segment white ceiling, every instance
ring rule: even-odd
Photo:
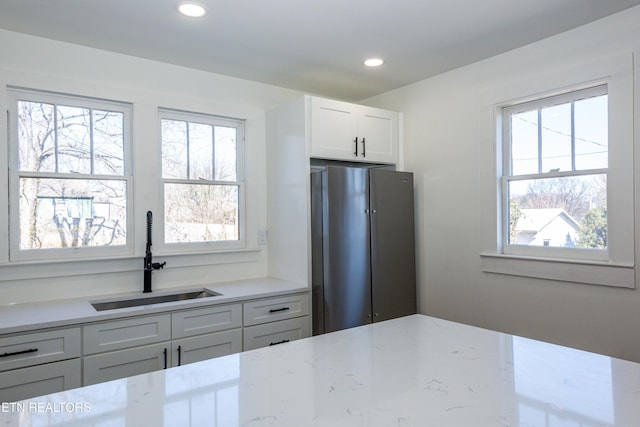
[[[640,0],[313,0],[198,0],[208,8],[208,16],[197,20],[183,17],[176,13],[176,0],[0,0],[0,28],[170,63],[331,97],[355,101],[387,91],[524,45],[640,4]],[[379,56],[387,61],[380,69],[366,69],[361,62],[370,56]]]

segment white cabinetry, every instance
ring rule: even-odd
[[[203,308],[176,311],[171,313],[90,324],[84,327],[84,385],[116,379],[230,354],[241,351],[242,347],[242,307],[239,303],[231,305],[216,305]]]
[[[172,366],[176,366],[240,352],[242,348],[242,306],[239,304],[214,306],[198,309],[186,310],[172,313]]]
[[[170,366],[171,332],[171,318],[170,314],[143,316],[113,321],[90,324],[83,327],[84,349],[83,371],[84,375],[84,386],[110,380],[149,372]]]
[[[308,96],[304,96],[293,100],[267,112],[266,117],[268,192],[267,209],[269,240],[269,275],[288,281],[311,285],[310,248],[310,159],[315,158],[394,164],[401,168],[399,152],[401,143],[399,130],[400,114],[384,110]],[[362,157],[362,138],[365,138],[365,158]],[[356,136],[358,140],[358,156],[354,156]]]
[[[398,113],[390,111],[338,101],[314,97],[310,97],[310,131],[311,157],[342,160],[379,163],[396,164],[398,159]]]
[[[9,402],[144,373],[240,352],[244,349],[249,349],[310,336],[309,293],[298,290],[294,293],[259,299],[246,297],[232,303],[203,306],[196,308],[168,309],[158,314],[129,315],[130,317],[80,324],[66,328],[46,330],[40,332],[6,335],[0,336],[0,402]]]
[[[298,294],[289,296],[270,298],[248,302],[244,304],[244,350],[249,350],[261,347],[280,344],[310,336],[309,301],[308,294]]]
[[[80,327],[11,336],[0,338],[0,384],[0,401],[15,401],[39,395],[61,391],[81,386],[80,358],[81,353],[80,340]]]
[[[170,342],[165,342],[156,344],[137,347],[95,355],[85,356],[83,361],[84,385],[89,385],[112,380],[146,373],[166,368],[170,366],[169,354]]]

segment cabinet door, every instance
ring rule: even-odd
[[[168,342],[111,352],[90,356],[85,356],[83,363],[84,385],[88,385],[146,373],[166,368],[171,366],[170,353],[171,344]]]
[[[81,386],[81,363],[79,358],[29,367],[0,373],[0,402],[11,402],[79,387]]]
[[[356,143],[355,139],[358,135],[357,126],[357,105],[333,100],[318,98],[310,98],[310,123],[311,157],[342,160],[356,160]]]
[[[231,330],[172,341],[172,366],[178,366],[218,357],[227,355],[237,353],[242,351],[242,329]]]
[[[305,316],[292,319],[252,326],[244,328],[244,350],[248,350],[285,343],[291,341],[303,338],[308,337],[310,332],[309,321],[309,317]]]
[[[368,107],[361,106],[359,112],[358,119],[359,153],[359,161],[376,162],[393,164],[397,163],[398,155],[398,113],[390,111]]]

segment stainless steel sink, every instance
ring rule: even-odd
[[[222,294],[204,289],[189,291],[177,293],[156,295],[145,297],[139,297],[127,299],[112,300],[91,302],[91,304],[96,311],[100,311],[148,305],[162,303],[189,300],[203,298],[207,298],[221,295]]]

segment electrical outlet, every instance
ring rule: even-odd
[[[258,230],[258,245],[263,246],[267,244],[267,230]]]

